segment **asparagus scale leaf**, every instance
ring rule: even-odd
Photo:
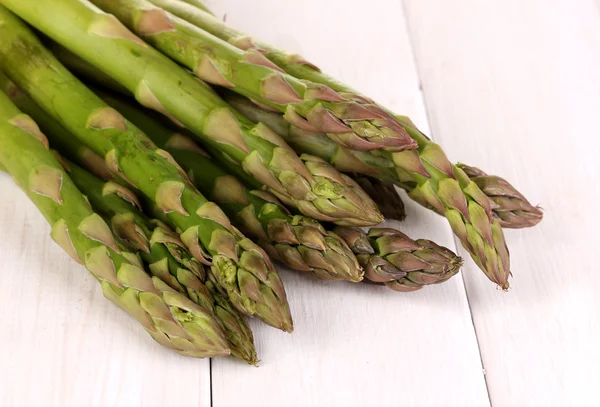
[[[232,303],[243,313],[258,317],[266,323],[287,331],[293,330],[285,289],[266,252],[231,226],[229,220],[217,205],[206,200],[191,183],[183,171],[166,151],[159,149],[138,129],[115,110],[108,106],[65,69],[22,22],[2,7],[0,13],[0,66],[5,73],[43,109],[81,142],[103,157],[111,171],[130,183],[159,206],[192,254],[199,260],[210,264],[217,280],[225,289]],[[111,45],[131,43],[143,48],[147,46],[129,32],[112,17],[101,12],[82,2],[67,0],[51,1],[4,2],[38,28],[61,34],[70,32],[69,39],[89,40],[91,48],[96,42]],[[44,10],[53,10],[56,18],[46,19]],[[147,90],[143,79],[139,84],[142,94]]]
[[[171,288],[156,277],[150,277],[145,271],[126,259],[120,251],[108,226],[100,216],[96,214],[48,149],[48,141],[35,122],[15,107],[4,92],[0,92],[0,161],[52,226],[51,236],[73,259],[87,268],[100,282],[105,297],[132,315],[157,342],[187,356],[209,357],[229,354],[228,346],[220,327],[206,310]]]

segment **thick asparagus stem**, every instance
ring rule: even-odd
[[[138,35],[164,53],[191,70],[201,79],[212,84],[227,87],[271,108],[283,112],[291,122],[323,132],[336,141],[354,149],[365,150],[384,148],[394,151],[413,149],[417,146],[397,120],[375,108],[346,98],[324,85],[299,80],[285,73],[256,50],[242,50],[155,6],[145,0],[90,0],[102,9],[113,14]]]
[[[65,169],[75,184],[87,197],[93,208],[107,220],[113,232],[125,245],[128,250],[139,254],[153,276],[159,278],[174,290],[188,296],[192,301],[211,313],[227,338],[232,355],[253,365],[258,362],[251,332],[243,318],[233,307],[226,305],[229,301],[216,290],[212,281],[205,285],[207,278],[203,265],[193,259],[177,235],[160,223],[147,218],[139,209],[139,204],[134,193],[125,187],[110,181],[105,183],[72,162],[63,161]],[[221,297],[218,301],[214,297]]]
[[[67,130],[37,105],[28,95],[23,92],[0,70],[0,90],[4,91],[15,105],[21,110],[33,118],[43,132],[47,134],[62,134],[63,136],[54,139],[52,143],[53,148],[57,148],[64,152],[71,159],[84,163],[85,168],[100,178],[110,181],[113,177],[103,158],[78,140],[70,136]]]
[[[462,265],[462,259],[448,249],[428,240],[413,240],[398,230],[386,228],[371,228],[367,234],[358,228],[337,227],[335,231],[346,241],[356,255],[359,261],[365,270],[365,281],[379,284],[383,284],[396,291],[406,292],[418,290],[426,285],[441,283],[456,275]]]
[[[48,141],[32,119],[18,110],[4,93],[0,91],[0,161],[52,226],[51,236],[74,260],[83,265],[98,279],[107,298],[136,318],[156,341],[187,356],[208,357],[230,354],[222,331],[209,312],[174,290],[157,278],[148,276],[145,271],[128,261],[121,253],[109,228],[100,216],[96,214],[48,149]]]
[[[343,177],[329,178],[313,173],[281,139],[264,126],[256,126],[232,109],[207,86],[168,58],[147,45],[129,31],[114,17],[103,12],[87,3],[74,0],[27,0],[23,2],[6,0],[6,5],[37,28],[56,41],[106,73],[134,94],[139,102],[171,117],[178,123],[182,123],[204,141],[220,151],[218,159],[235,161],[273,193],[288,204],[297,206],[302,212],[309,216],[342,224],[366,225],[379,223],[382,219],[381,214],[369,207],[348,188]],[[45,11],[52,9],[55,17],[51,19],[42,17]]]
[[[54,58],[24,24],[4,8],[0,6],[0,66],[9,77],[41,107],[74,136],[104,158],[112,172],[124,178],[157,204],[167,215],[169,221],[181,234],[181,238],[193,255],[200,261],[212,264],[213,273],[235,306],[244,313],[261,318],[264,322],[287,331],[292,331],[292,323],[283,284],[265,252],[231,226],[228,219],[216,204],[208,201],[198,192],[181,169],[167,152],[158,148],[140,131],[83,85]],[[54,20],[52,26],[69,29],[81,24],[87,25],[91,31],[82,33],[81,37],[104,39],[118,43],[139,42],[112,18],[95,12],[83,3],[68,1],[52,1],[53,7],[43,7],[41,2],[5,2],[10,6],[17,9],[31,19]],[[42,10],[55,12],[56,19],[46,19]],[[80,13],[70,9],[69,5],[83,7]],[[113,36],[120,33],[126,37],[117,39]]]
[[[223,170],[196,145],[194,141],[182,134],[174,128],[170,128],[147,112],[119,97],[100,91],[96,93],[109,105],[117,110],[143,131],[160,147],[170,152],[187,173],[194,184],[208,197],[218,204],[232,220],[245,234],[254,238],[268,252],[271,257],[281,261],[292,269],[311,273],[322,279],[343,280],[357,282],[362,280],[362,270],[355,257],[344,241],[335,234],[327,230],[316,220],[299,215],[292,216],[278,201],[275,197],[264,191],[252,191],[244,186],[236,177]]]
[[[111,89],[123,95],[130,95],[129,90],[103,71],[96,68],[83,59],[66,48],[55,42],[48,39],[45,44],[59,61],[78,77],[83,77],[87,80],[91,81],[95,84]]]

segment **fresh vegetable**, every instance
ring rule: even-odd
[[[177,123],[185,125],[206,143],[221,151],[218,159],[234,161],[287,204],[295,206],[308,216],[345,225],[373,225],[381,222],[383,218],[379,212],[368,206],[345,185],[343,177],[329,178],[318,173],[310,166],[303,165],[294,152],[276,135],[264,126],[256,126],[231,108],[207,86],[168,58],[150,47],[128,30],[113,16],[105,13],[88,3],[74,0],[27,0],[23,1],[5,0],[6,6],[51,38],[103,71],[130,91],[141,104],[167,115]],[[44,10],[53,9],[54,19],[45,18]]]
[[[209,83],[229,88],[275,110],[281,111],[292,122],[324,133],[341,144],[359,150],[370,150],[382,147],[396,152],[416,148],[416,142],[410,138],[402,126],[388,114],[382,114],[379,109],[344,97],[325,85],[302,81],[284,72],[255,49],[242,50],[183,20],[144,0],[90,0],[104,10],[113,14],[138,35],[162,52],[189,69],[201,79]]]
[[[418,152],[412,151],[393,153],[389,156],[383,150],[379,156],[364,152],[352,151],[334,143],[322,134],[304,131],[294,127],[282,119],[280,115],[265,111],[245,98],[226,92],[225,99],[243,114],[252,120],[263,122],[275,130],[297,151],[318,155],[342,171],[357,172],[391,181],[406,190],[412,199],[446,217],[456,235],[475,261],[488,277],[506,290],[509,285],[509,253],[505,243],[497,205],[458,167],[450,163],[439,146],[422,138],[422,148]]]
[[[207,310],[172,289],[158,278],[149,276],[145,271],[123,257],[109,228],[102,218],[94,212],[87,201],[48,149],[48,141],[35,122],[15,107],[4,92],[0,92],[0,161],[52,226],[51,236],[73,259],[87,268],[100,282],[105,297],[132,315],[157,342],[187,356],[204,357],[226,355],[230,352],[220,327]],[[4,22],[4,15],[0,14]]]
[[[155,202],[167,216],[170,224],[176,228],[186,246],[199,261],[211,264],[214,275],[234,305],[245,314],[258,317],[266,323],[287,331],[292,331],[292,322],[283,285],[269,258],[263,250],[232,227],[227,217],[216,204],[208,201],[198,192],[175,161],[166,151],[159,149],[140,131],[115,110],[111,108],[82,84],[53,57],[26,26],[4,8],[0,8],[0,66],[9,77],[39,105],[75,137],[105,159],[111,171],[126,180]],[[5,4],[46,26],[46,22],[53,21],[49,26],[69,31],[78,24],[89,25],[90,31],[70,38],[92,38],[118,43],[135,43],[139,40],[131,35],[111,17],[98,12],[81,2],[63,0],[51,2],[53,7],[43,8],[55,12],[57,19],[47,19],[44,13],[36,13],[45,2],[5,2]],[[129,39],[118,39],[107,35],[106,30],[119,29]]]
[[[147,112],[120,97],[104,92],[98,92],[99,96],[108,104],[120,112],[143,131],[159,146],[167,150],[184,169],[194,184],[208,197],[220,206],[238,227],[247,235],[257,239],[258,244],[265,249],[272,258],[279,260],[292,269],[311,273],[322,279],[345,280],[356,282],[362,280],[362,270],[352,252],[340,237],[327,230],[316,220],[300,215],[291,215],[275,197],[267,192],[258,190],[251,191],[236,177],[223,170],[192,140],[174,128],[170,128]]]
[[[70,161],[63,160],[64,167],[75,184],[88,199],[94,210],[106,219],[114,234],[125,246],[128,251],[139,255],[153,276],[159,278],[174,290],[185,295],[212,315],[225,335],[232,355],[251,364],[259,363],[253,341],[253,335],[242,316],[219,291],[204,269],[203,265],[195,260],[187,250],[177,235],[161,222],[147,217],[140,211],[140,205],[134,193],[127,188],[111,181],[104,182]]]

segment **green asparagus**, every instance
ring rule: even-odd
[[[227,87],[271,108],[282,112],[299,124],[324,133],[338,142],[354,149],[367,150],[382,148],[397,151],[416,148],[416,142],[410,138],[402,126],[390,116],[343,97],[326,86],[299,80],[285,73],[255,49],[244,51],[153,5],[148,0],[90,0],[105,11],[113,14],[134,32],[155,47],[190,70],[201,79],[211,84]]]
[[[116,236],[125,243],[127,249],[139,254],[153,276],[159,278],[174,290],[188,296],[192,301],[212,313],[227,338],[232,355],[253,365],[258,362],[251,331],[238,311],[227,305],[228,301],[217,291],[212,283],[205,285],[207,279],[206,272],[201,264],[194,259],[187,251],[177,235],[160,223],[147,218],[139,209],[140,205],[134,193],[125,187],[111,181],[105,182],[97,178],[72,162],[63,161],[65,169],[79,190],[86,195],[94,210],[105,218]],[[218,302],[214,297],[221,297]],[[49,135],[51,144],[53,139]],[[226,307],[221,306],[224,302]]]
[[[392,171],[396,172],[400,182],[409,185],[411,198],[431,209],[443,214],[448,220],[455,234],[487,277],[504,289],[509,288],[510,266],[509,254],[500,223],[492,214],[493,203],[463,171],[451,163],[439,145],[433,142],[417,129],[408,117],[396,115],[350,87],[326,75],[315,66],[299,56],[286,53],[234,30],[213,16],[187,4],[170,0],[152,0],[152,2],[164,8],[173,14],[244,50],[255,50],[260,52],[281,69],[299,79],[327,86],[350,100],[370,106],[375,110],[379,109],[381,113],[397,120],[418,145],[417,149],[399,152],[393,152],[380,149],[371,152],[386,159],[393,164]],[[314,130],[294,121],[289,121],[303,130]]]
[[[450,163],[441,149],[437,145],[427,141],[417,153],[413,151],[397,153],[388,156],[383,151],[378,157],[369,153],[352,151],[336,144],[322,134],[308,132],[295,128],[284,120],[277,114],[262,110],[246,98],[242,98],[229,92],[225,92],[224,96],[229,103],[252,120],[259,120],[272,128],[297,150],[317,155],[324,158],[342,171],[358,172],[392,181],[407,191],[412,199],[446,217],[449,221],[454,232],[479,266],[492,281],[507,289],[509,274],[509,256],[495,204],[461,169]]]
[[[132,315],[157,342],[187,356],[206,357],[230,354],[221,328],[214,321],[210,313],[205,309],[169,287],[158,278],[148,276],[145,271],[130,262],[121,255],[111,231],[101,217],[93,211],[85,198],[78,190],[48,149],[48,141],[35,122],[16,108],[4,93],[0,91],[0,161],[52,226],[51,236],[74,260],[83,265],[98,279],[107,298]]]
[[[234,176],[223,170],[196,145],[193,140],[187,137],[175,128],[170,128],[147,112],[123,99],[105,92],[97,91],[98,95],[109,105],[117,110],[144,132],[160,147],[170,152],[179,164],[184,168],[195,185],[208,197],[216,202],[245,234],[256,239],[272,258],[279,260],[292,269],[312,273],[321,279],[345,280],[357,282],[362,280],[362,271],[353,253],[337,235],[326,230],[318,221],[299,215],[292,216],[278,201],[274,196],[264,191],[250,191]]]
[[[395,171],[393,162],[383,157],[376,157],[368,153],[352,151],[334,143],[322,134],[303,131],[291,125],[278,113],[266,111],[247,99],[231,92],[222,92],[224,99],[250,120],[264,123],[275,131],[298,152],[317,155],[325,160],[342,172],[356,172],[380,179],[383,182],[392,182],[410,193],[413,186],[411,182],[402,182],[401,173]],[[494,203],[492,207],[494,217],[498,220],[503,228],[521,228],[534,226],[541,221],[543,214],[540,208],[532,205],[525,197],[503,178],[487,174],[477,168],[468,166],[464,164],[457,164],[479,187]],[[380,206],[385,217],[390,219],[395,216],[385,212]],[[369,188],[367,184],[360,184],[363,189]]]
[[[407,292],[418,290],[426,285],[442,283],[458,273],[462,264],[462,259],[448,249],[428,240],[421,239],[414,241],[398,230],[387,228],[371,228],[367,234],[358,228],[338,227],[334,230],[346,241],[356,255],[359,261],[365,270],[365,281],[384,285],[396,291]]]
[[[212,264],[213,273],[235,306],[245,314],[258,317],[266,323],[286,331],[292,331],[292,322],[283,285],[269,258],[263,250],[232,227],[228,219],[216,204],[206,200],[191,183],[183,171],[166,151],[159,149],[140,131],[83,85],[54,58],[24,24],[4,8],[0,6],[0,67],[19,87],[75,137],[104,158],[113,173],[118,174],[151,199],[166,213],[170,223],[181,235],[181,239],[199,261]],[[53,7],[42,7],[42,2],[27,1],[21,2],[3,2],[31,21],[40,18],[44,24],[52,19],[52,26],[69,29],[80,24],[89,25],[90,31],[78,36],[121,43],[137,44],[138,40],[109,16],[98,14],[84,3],[67,0],[51,2]],[[49,9],[55,12],[54,18],[47,18]],[[125,38],[115,38],[120,29]],[[77,13],[78,4],[84,9]]]
[[[294,152],[276,135],[264,126],[256,126],[232,109],[205,84],[195,78],[177,64],[147,45],[129,31],[113,16],[105,13],[86,2],[71,0],[28,0],[21,2],[14,0],[5,0],[5,4],[23,18],[50,37],[101,70],[126,87],[144,105],[167,115],[180,124],[184,124],[206,143],[220,150],[218,160],[234,160],[269,190],[287,204],[297,206],[301,212],[312,217],[341,224],[368,225],[380,223],[383,219],[380,213],[368,206],[347,187],[342,176],[327,178],[302,163]],[[52,9],[54,18],[45,18],[44,13]]]

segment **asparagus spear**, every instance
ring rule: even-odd
[[[303,165],[296,155],[283,141],[264,126],[256,126],[233,110],[208,87],[165,56],[148,46],[130,32],[115,18],[84,2],[72,0],[15,1],[8,0],[4,3],[22,17],[59,43],[105,72],[124,86],[144,105],[166,114],[178,123],[182,123],[207,143],[221,151],[218,160],[234,160],[273,193],[288,204],[297,206],[304,214],[322,220],[355,225],[377,224],[383,220],[381,214],[369,207],[348,188],[343,177],[338,174],[333,178],[322,175],[310,166]],[[52,9],[56,18],[43,18],[43,11]]]
[[[352,177],[359,185],[375,202],[386,219],[402,221],[406,218],[406,215],[404,203],[398,194],[392,182],[382,180],[360,174],[353,174]]]
[[[418,144],[417,150],[392,152],[381,149],[371,152],[388,159],[393,165],[392,170],[399,178],[399,182],[408,184],[411,191],[409,196],[418,202],[446,216],[456,236],[488,278],[505,289],[509,288],[510,265],[509,254],[500,224],[492,215],[493,202],[487,198],[475,183],[471,181],[461,169],[453,165],[448,159],[440,146],[430,140],[413,125],[409,118],[394,114],[348,86],[324,74],[314,65],[299,56],[286,53],[234,30],[219,20],[197,8],[169,0],[151,0],[156,4],[183,19],[244,50],[255,50],[260,52],[281,69],[299,79],[325,85],[351,100],[373,106],[399,121],[407,132]],[[303,130],[311,130],[305,126]]]
[[[109,105],[117,110],[143,131],[159,146],[170,152],[176,160],[186,171],[195,185],[207,196],[216,202],[245,234],[256,239],[271,257],[281,261],[292,269],[311,273],[320,278],[336,280],[346,280],[356,282],[362,280],[362,271],[354,255],[343,240],[333,233],[327,230],[316,220],[300,215],[291,216],[275,197],[264,191],[252,191],[247,188],[234,176],[221,169],[213,160],[190,139],[176,130],[165,125],[147,112],[123,99],[105,92],[95,92]]]
[[[371,228],[367,234],[358,228],[338,227],[334,230],[346,241],[356,255],[359,261],[365,270],[365,281],[384,285],[396,291],[406,292],[418,290],[425,285],[436,284],[446,281],[459,272],[463,260],[448,249],[428,240],[421,239],[414,241],[398,230],[387,228]]]
[[[214,322],[210,312],[169,287],[158,278],[148,276],[145,272],[122,256],[108,227],[99,215],[93,212],[89,204],[64,171],[48,149],[48,141],[32,119],[18,110],[4,93],[0,91],[0,161],[52,226],[51,236],[74,260],[83,265],[98,279],[107,298],[136,318],[156,341],[187,356],[206,357],[230,354],[220,326]]]
[[[225,334],[232,355],[252,365],[258,362],[251,331],[242,317],[216,289],[213,283],[207,280],[206,272],[201,264],[194,259],[185,248],[179,237],[160,223],[147,218],[139,209],[139,203],[134,193],[125,187],[111,181],[105,182],[97,178],[72,162],[63,160],[64,166],[74,183],[87,197],[93,208],[106,219],[117,237],[124,242],[127,249],[135,253],[139,253],[142,259],[147,265],[152,275],[159,278],[174,290],[188,296],[193,302],[210,311]]]
[[[279,277],[270,260],[263,250],[232,227],[228,219],[216,204],[208,201],[195,189],[185,174],[168,153],[159,149],[140,131],[83,85],[54,58],[24,24],[4,8],[0,7],[0,66],[9,77],[39,105],[74,136],[104,158],[113,173],[118,174],[151,199],[166,213],[169,221],[181,234],[181,239],[198,260],[212,264],[213,273],[235,306],[243,313],[261,318],[264,322],[287,331],[292,331],[292,323],[284,288]],[[99,14],[100,19],[91,21],[91,33],[84,33],[81,37],[106,38],[119,43],[130,40],[105,37],[107,27],[115,29],[115,20]],[[69,27],[75,22],[81,22],[87,15],[83,12],[70,19],[68,13],[61,14],[59,4],[83,5],[84,10],[89,10],[84,3],[56,1],[51,3],[57,7],[43,9],[56,11],[56,26]],[[38,9],[40,2],[13,3],[5,2],[28,15]],[[63,25],[58,20],[66,18]]]
[[[416,144],[397,121],[387,114],[381,114],[379,110],[343,97],[326,86],[299,80],[285,73],[256,50],[244,51],[177,17],[172,15],[144,0],[90,0],[104,10],[113,14],[134,32],[155,47],[190,70],[201,79],[212,84],[227,87],[271,108],[282,112],[293,122],[323,132],[345,146],[361,150],[384,148],[394,151],[416,148]]]
[[[493,210],[495,216],[503,228],[525,228],[534,226],[540,222],[543,217],[543,213],[540,207],[532,205],[518,190],[507,181],[500,177],[487,174],[478,168],[459,163],[456,165],[465,172],[494,203]]]

